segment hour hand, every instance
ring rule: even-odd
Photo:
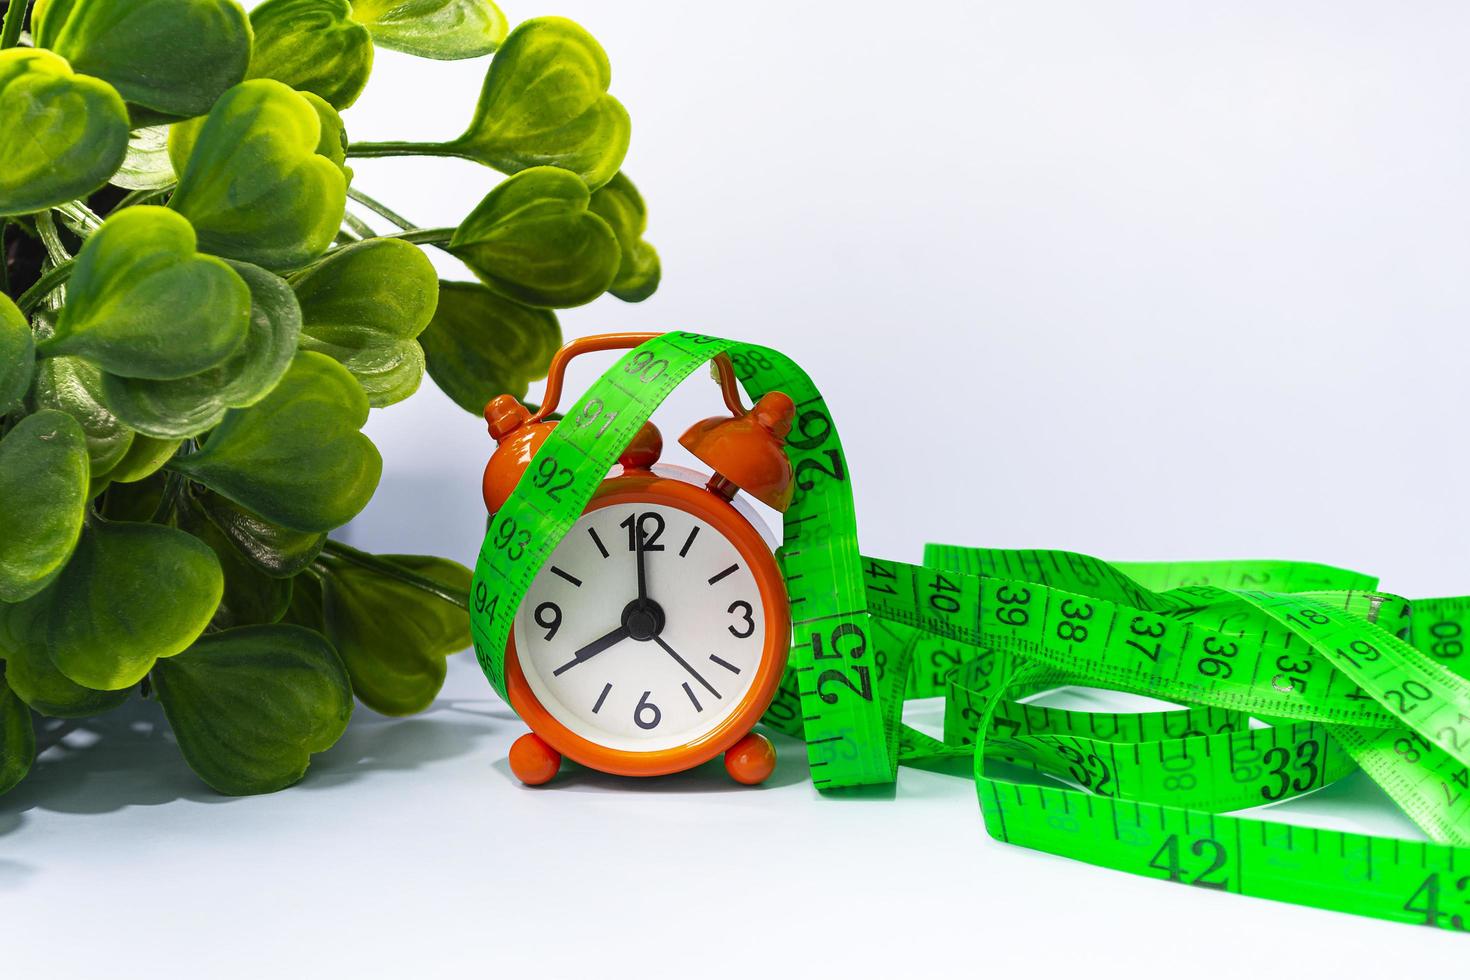
[[[553,671],[553,676],[558,676],[572,667],[593,657],[629,637],[627,627],[620,626],[576,651],[571,659]]]

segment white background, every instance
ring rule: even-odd
[[[665,285],[642,306],[607,300],[561,316],[568,337],[605,330],[687,328],[777,345],[813,372],[834,407],[853,472],[865,551],[915,561],[925,540],[1063,548],[1119,559],[1251,556],[1312,559],[1371,571],[1404,595],[1470,593],[1463,440],[1470,250],[1469,9],[1453,4],[1271,3],[559,3],[507,5],[512,19],[557,12],[581,21],[606,45],[635,131],[626,167],[648,199]],[[639,785],[578,772],[539,792],[517,787],[503,760],[520,726],[465,658],[457,658],[442,700],[416,719],[384,720],[365,709],[299,788],[266,798],[223,800],[191,778],[152,704],[112,713],[45,753],[29,780],[0,802],[0,938],[6,976],[420,976],[658,976],[913,975],[917,969],[1268,976],[1444,971],[1467,955],[1452,935],[1147,881],[1000,844],[985,836],[966,780],[906,769],[892,798],[819,800],[793,742],[767,789],[737,789],[715,768]],[[420,394],[369,422],[387,464],[379,496],[348,534],[360,546],[473,558],[483,521],[477,479],[489,446],[482,424],[426,385]],[[370,90],[345,118],[354,139],[443,139],[463,128],[484,63],[435,64],[381,52]],[[360,161],[356,182],[425,225],[454,224],[499,178],[464,161]],[[1416,836],[1359,778],[1276,813],[1326,825]],[[712,385],[695,384],[660,414],[670,443],[686,423],[720,407]]]

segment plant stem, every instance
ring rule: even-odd
[[[322,550],[338,559],[371,570],[402,583],[429,593],[465,611],[469,610],[469,598],[467,593],[457,593],[440,583],[411,571],[387,559],[361,551],[334,539],[328,539]]]
[[[137,189],[130,192],[121,199],[112,209],[114,213],[128,207],[145,203],[156,197],[160,197],[167,194],[178,185],[174,183],[160,188],[148,189]]]
[[[186,482],[182,474],[171,466],[171,461],[163,467],[166,471],[165,484],[158,503],[147,523],[166,524],[176,511]]]
[[[96,230],[96,226],[89,225],[85,219],[78,215],[67,214],[57,207],[57,213],[60,224],[77,236],[84,239]]]
[[[361,219],[349,212],[344,212],[343,221],[346,226],[360,238],[373,238],[378,237],[375,231]]]
[[[54,210],[74,226],[79,226],[81,230],[77,230],[80,238],[100,228],[103,218],[95,212],[79,199],[55,207]]]
[[[417,244],[427,244],[441,246],[447,245],[457,229],[453,227],[441,227],[439,228],[416,228],[386,235],[379,237],[397,239]]]
[[[0,30],[0,50],[7,49],[15,46],[19,41],[29,0],[9,0],[4,18],[3,26]]]
[[[349,197],[404,230],[415,230],[418,226],[368,195],[350,186],[347,193]]]
[[[56,288],[70,279],[75,265],[75,260],[70,260],[53,267],[46,272],[28,289],[20,296],[16,303],[21,312],[28,316]]]
[[[422,156],[455,157],[480,162],[476,157],[457,148],[454,142],[424,142],[386,141],[382,142],[357,142],[349,144],[346,155],[350,158],[373,158],[403,156]]]
[[[66,249],[61,239],[51,212],[49,210],[36,213],[35,217],[38,234],[52,263],[58,266],[71,260],[72,256]]]

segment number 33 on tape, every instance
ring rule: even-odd
[[[998,839],[1195,888],[1229,891],[1458,931],[1470,931],[1470,659],[1463,646],[1470,599],[1401,600],[1363,574],[1305,562],[1108,563],[1075,553],[930,545],[920,566],[860,555],[848,467],[831,413],[810,377],[773,349],[686,332],[592,336],[569,344],[552,359],[543,406],[534,413],[503,395],[485,409],[497,447],[485,471],[484,497],[492,517],[475,569],[471,618],[476,654],[489,680],[532,730],[511,747],[511,770],[527,785],[550,782],[564,759],[607,772],[644,777],[684,770],[721,755],[732,779],[758,784],[773,772],[776,751],[756,723],[804,739],[813,783],[823,791],[893,781],[899,763],[970,756],[986,829]],[[1315,791],[1361,768],[1430,838],[1414,843],[1225,814]],[[680,382],[712,362],[727,413],[694,423],[679,441],[711,470],[700,474],[659,463],[663,439],[648,417]],[[1070,684],[1144,694],[1181,705],[1165,712],[1075,712],[1024,704],[1029,695]],[[560,419],[555,419],[568,360],[598,350],[624,353]],[[942,740],[901,724],[906,698],[945,697]],[[783,514],[782,544],[774,555],[744,494]],[[1003,759],[1052,777],[1048,784],[1007,780],[985,765]]]

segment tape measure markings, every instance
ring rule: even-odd
[[[1453,779],[1470,780],[1457,757],[1436,753],[1424,737],[1424,729],[1432,729],[1449,712],[1462,712],[1455,706],[1456,690],[1463,682],[1406,647],[1394,655],[1403,657],[1402,664],[1442,686],[1436,693],[1424,687],[1426,710],[1411,723],[1419,729],[1396,737],[1402,759],[1386,763],[1377,758],[1371,772],[1395,774],[1384,787],[1417,823],[1439,839],[1460,839],[1446,833],[1446,827],[1470,817],[1470,796],[1450,789]],[[1355,623],[1318,599],[1252,595],[1239,596],[1248,604],[1285,623],[1301,622],[1302,635],[1319,657],[1322,649],[1338,649],[1335,641],[1353,631],[1389,648],[1405,645],[1375,625],[1362,620]],[[1068,661],[1054,656],[1051,650],[1002,635],[989,641],[988,646],[1041,661],[1070,672],[1070,682],[1107,684],[1177,700],[1209,700],[1197,690],[1175,688],[1167,677],[1156,678],[1157,690],[1132,675],[1119,675],[1113,665],[1081,659]],[[937,632],[949,624],[962,609],[941,611],[925,608],[921,569],[889,562],[885,583],[907,579],[912,587],[907,598],[891,587],[874,598],[874,608],[880,615],[900,617],[911,625]],[[1342,720],[1323,716],[1320,709],[1294,698],[1295,690],[1272,687],[1276,698],[1258,707],[1258,713],[1307,720]],[[1372,693],[1363,695],[1364,701],[1403,688],[1405,670],[1391,669],[1359,679]],[[1400,719],[1359,710],[1349,721],[1362,726],[1391,727]],[[1417,738],[1425,743],[1411,755],[1402,748],[1401,740]],[[1444,802],[1423,788],[1428,779],[1444,790]],[[977,604],[963,619],[985,623]],[[955,595],[982,595],[983,587],[955,589]],[[1330,626],[1332,633],[1316,638],[1304,635],[1309,628],[1320,633]],[[1356,741],[1346,746],[1350,752],[1358,750]],[[1431,676],[1426,667],[1444,676]],[[1229,648],[1215,647],[1222,655]],[[902,609],[893,605],[903,598]],[[1470,704],[1470,697],[1458,704]]]

